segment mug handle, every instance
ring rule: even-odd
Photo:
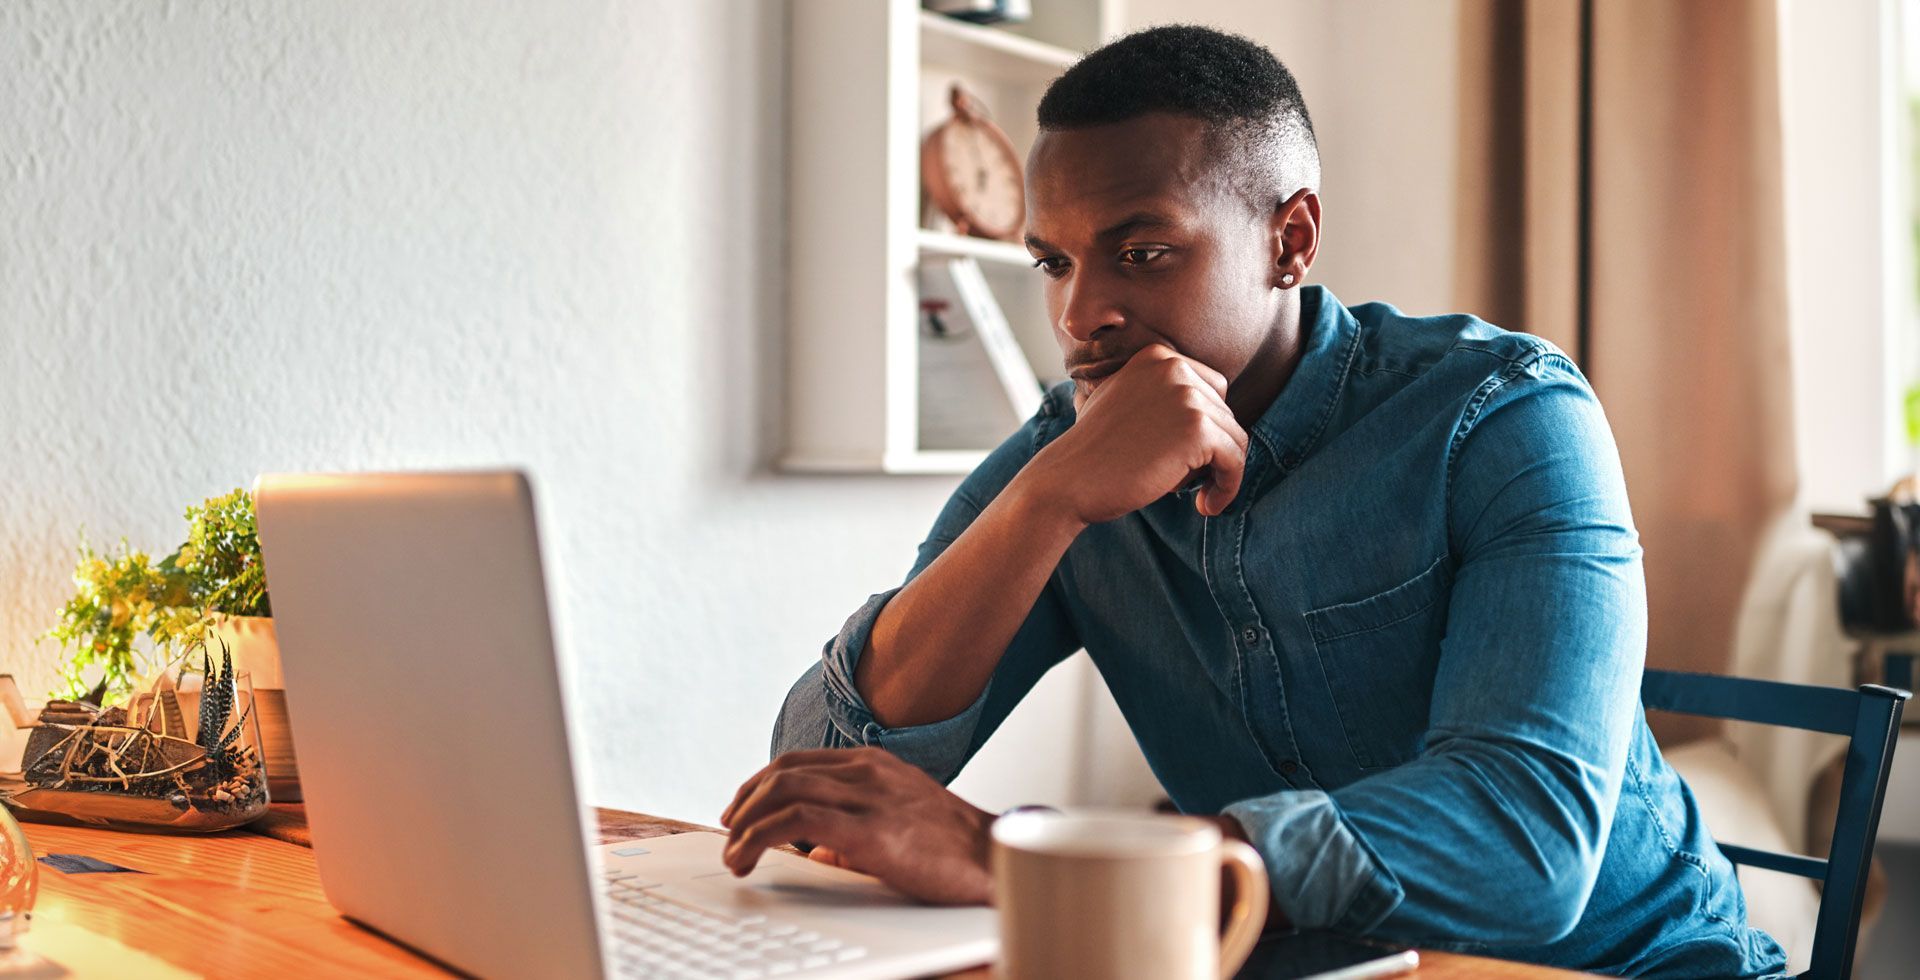
[[[1265,927],[1269,904],[1268,880],[1263,860],[1253,848],[1243,841],[1223,840],[1220,853],[1223,874],[1233,880],[1233,903],[1222,929],[1219,960],[1222,980],[1232,977],[1248,959]]]

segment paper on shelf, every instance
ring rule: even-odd
[[[922,450],[977,450],[995,447],[1038,409],[1042,395],[1040,385],[988,285],[977,261],[969,257],[923,263],[920,269],[921,299],[945,303],[939,314],[945,328],[944,334],[933,331],[924,310],[919,319],[919,445]]]

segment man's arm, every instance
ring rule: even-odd
[[[776,732],[776,750],[799,748],[803,742],[783,737],[793,721],[819,713],[848,745],[879,745],[945,782],[1046,668],[1073,649],[1038,648],[1063,616],[1044,589],[1070,542],[1089,524],[1121,517],[1159,499],[1202,471],[1210,478],[1195,504],[1205,513],[1219,514],[1238,491],[1247,439],[1224,402],[1227,383],[1217,372],[1159,345],[1141,351],[1087,397],[1073,427],[1026,462],[973,518],[965,484],[950,505],[913,576],[898,592],[874,597],[830,646],[819,669],[818,699],[796,687]],[[833,857],[932,901],[985,901],[985,825],[979,813],[919,774],[870,755],[850,762],[846,753],[787,752],[743,784],[720,821],[732,832],[726,861],[739,875],[751,870],[764,848],[800,838],[824,845]],[[939,546],[940,526],[960,527],[949,545]],[[1004,676],[1017,690],[991,690]]]
[[[940,784],[951,780],[1041,676],[1081,645],[1047,574],[1039,580],[1009,638],[989,650],[983,643],[973,649],[990,674],[987,682],[951,710],[915,723],[872,708],[855,677],[870,671],[875,627],[895,604],[917,592],[917,583],[958,544],[975,536],[982,514],[996,505],[1015,476],[1027,465],[1062,410],[1056,393],[1033,419],[996,449],[962,483],[939,513],[902,585],[870,597],[823,648],[820,660],[801,676],[787,696],[773,729],[772,757],[825,748],[880,747],[924,771]]]
[[[1574,929],[1595,883],[1622,787],[1644,657],[1646,612],[1640,557],[1616,450],[1598,403],[1570,365],[1549,354],[1489,392],[1449,466],[1449,545],[1458,562],[1431,703],[1427,743],[1420,758],[1329,792],[1283,792],[1226,807],[1268,861],[1276,906],[1301,927],[1387,935],[1406,941],[1464,941],[1511,946],[1549,943]]]
[[[877,719],[890,726],[923,724],[954,715],[980,696],[998,659],[988,652],[1005,649],[1069,545],[1087,525],[1129,514],[1180,486],[1191,473],[1217,463],[1216,484],[1199,504],[1217,514],[1236,492],[1247,440],[1224,403],[1227,381],[1213,370],[1156,345],[1139,352],[1126,368],[1088,398],[1083,422],[1035,457],[952,546],[883,608],[855,674],[856,685]]]
[[[981,696],[1001,659],[992,653],[1007,650],[1070,544],[1084,527],[1059,497],[1038,484],[1039,473],[1031,465],[1021,471],[956,540],[882,608],[855,669],[855,686],[877,721],[888,728],[924,725],[957,715]]]

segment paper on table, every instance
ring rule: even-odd
[[[145,873],[85,855],[73,854],[47,854],[37,860],[66,874],[90,873]]]

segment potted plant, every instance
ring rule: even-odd
[[[231,651],[235,668],[251,675],[271,794],[278,801],[300,800],[297,769],[285,707],[285,696],[265,574],[259,548],[252,498],[246,490],[237,489],[187,508],[188,540],[158,563],[122,542],[119,555],[100,556],[84,543],[75,575],[76,591],[47,637],[61,643],[67,655],[61,668],[64,687],[53,696],[100,705],[128,696],[140,676],[179,668],[183,692],[195,689],[194,663],[180,662],[186,649],[210,641]],[[150,651],[143,659],[135,643],[144,634]]]
[[[77,591],[63,606],[57,624],[44,635],[62,645],[66,655],[60,667],[62,687],[49,696],[99,705],[130,694],[136,677],[146,670],[135,644],[141,634],[148,636],[155,651],[165,651],[198,617],[182,610],[191,599],[185,578],[170,560],[155,564],[145,552],[129,549],[124,539],[117,555],[99,555],[83,540],[79,548],[80,558],[72,577]]]

